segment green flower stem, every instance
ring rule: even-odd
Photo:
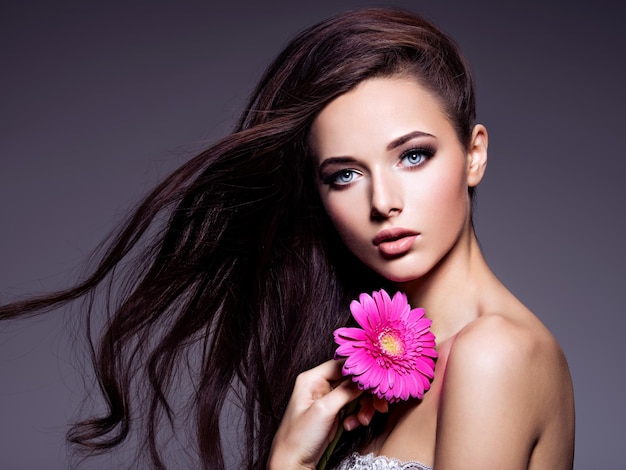
[[[316,466],[316,470],[324,470],[333,452],[343,433],[344,429],[342,421],[340,421],[337,430],[333,439],[327,448],[322,457]],[[346,406],[345,411],[343,415],[344,417],[354,413],[358,406],[358,400],[354,400]]]

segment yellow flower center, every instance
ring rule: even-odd
[[[378,341],[380,346],[383,352],[387,354],[392,356],[396,356],[403,353],[404,350],[403,343],[394,331],[385,330],[379,334]]]

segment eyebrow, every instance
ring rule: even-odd
[[[421,137],[434,137],[433,135],[425,132],[419,131],[415,131],[398,138],[389,143],[386,150],[391,150],[400,146],[404,144],[414,138]]]
[[[395,139],[387,145],[387,150],[392,150],[404,144],[412,139],[420,137],[430,137],[435,138],[432,134],[420,131],[415,131]],[[357,160],[351,157],[343,156],[345,157],[331,157],[326,159],[320,163],[318,170],[321,173],[323,169],[331,165],[336,164],[340,164],[353,163]]]
[[[330,157],[321,162],[318,169],[319,172],[322,173],[323,169],[327,167],[328,166],[335,164],[340,164],[353,163],[357,160],[351,157]]]

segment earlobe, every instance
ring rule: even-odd
[[[488,138],[487,129],[482,124],[476,124],[472,132],[472,137],[470,147],[468,151],[467,172],[467,181],[468,187],[474,187],[478,185],[482,179],[486,169],[487,161],[487,156]]]

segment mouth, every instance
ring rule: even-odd
[[[404,254],[410,250],[419,234],[420,233],[402,228],[393,228],[380,231],[373,239],[373,243],[384,257],[396,257]]]

